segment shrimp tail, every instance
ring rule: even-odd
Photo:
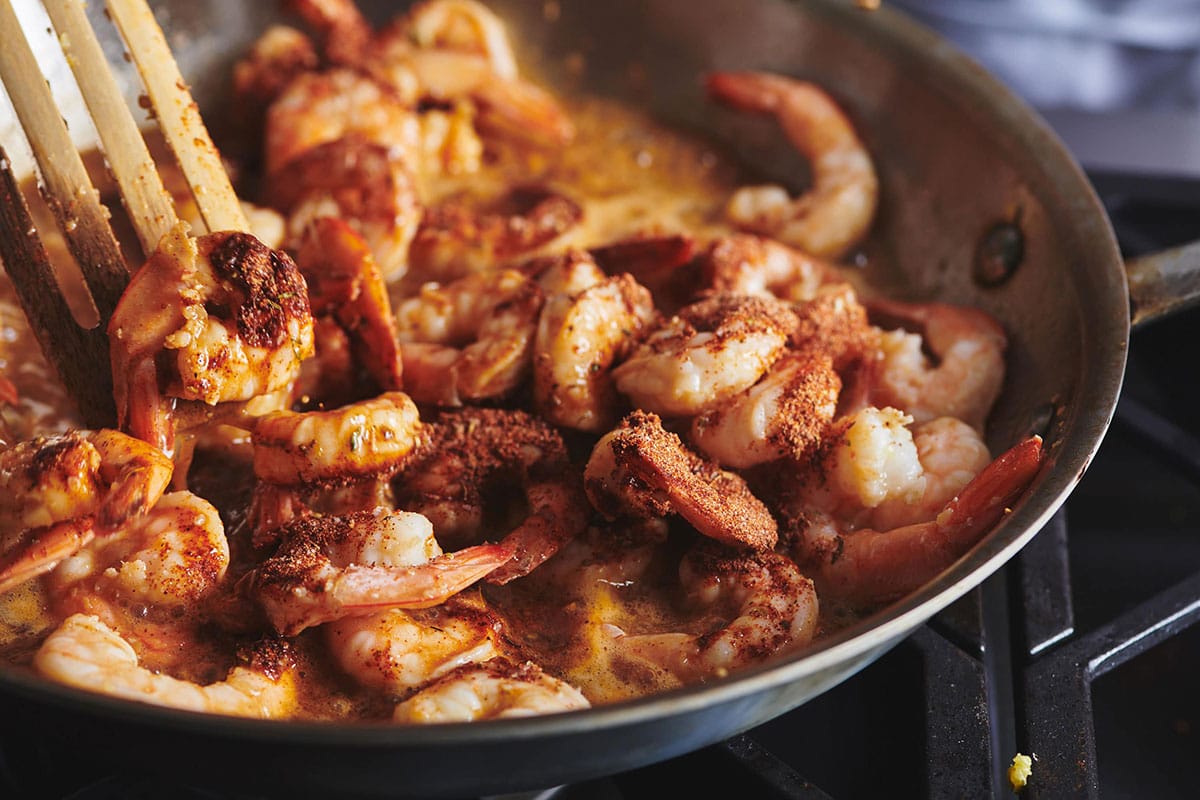
[[[1040,436],[1034,436],[1015,445],[996,459],[965,487],[961,493],[947,505],[937,520],[938,526],[964,532],[973,540],[975,535],[994,526],[1033,479],[1041,465],[1043,456],[1043,442]]]
[[[0,595],[28,581],[53,569],[61,561],[77,552],[92,541],[97,535],[92,517],[85,517],[56,524],[33,532],[31,540],[27,546],[16,548],[0,559]]]
[[[859,530],[840,537],[840,547],[833,548],[824,562],[811,567],[821,594],[864,608],[907,594],[929,581],[963,555],[1006,514],[1040,469],[1044,455],[1041,437],[1035,436],[1019,443],[996,459],[947,504],[934,521],[909,525],[889,531]]]
[[[278,632],[286,636],[295,635],[309,627],[349,617],[369,615],[384,609],[420,609],[438,605],[506,563],[513,555],[513,548],[503,544],[487,544],[470,547],[439,556],[416,566],[373,566],[351,565],[327,581],[319,592],[291,593],[283,602],[265,594],[261,598],[268,617]]]
[[[332,594],[338,604],[354,612],[370,612],[380,608],[420,609],[438,605],[510,560],[515,552],[511,546],[501,543],[474,546],[439,556],[417,566],[405,567],[351,566],[334,583]]]

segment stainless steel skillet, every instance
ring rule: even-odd
[[[847,107],[875,155],[883,188],[880,216],[864,251],[883,287],[916,299],[936,298],[982,306],[1002,320],[1011,337],[1008,384],[991,421],[990,445],[997,451],[1034,429],[1047,437],[1049,459],[1026,496],[1002,524],[953,568],[909,597],[799,654],[708,684],[609,707],[547,718],[425,728],[259,722],[193,715],[76,692],[13,673],[0,673],[5,725],[25,725],[69,749],[85,750],[131,768],[166,772],[183,780],[249,793],[338,796],[462,796],[543,787],[630,768],[708,745],[781,714],[851,675],[997,569],[1037,532],[1081,478],[1109,423],[1121,384],[1131,320],[1127,275],[1102,208],[1081,172],[1044,124],[989,76],[938,38],[889,11],[863,12],[845,1],[617,0],[547,5],[510,0],[493,4],[538,58],[537,68],[553,83],[568,55],[583,56],[582,88],[622,96],[682,125],[709,132],[768,175],[798,181],[797,160],[783,149],[772,129],[713,106],[704,99],[700,76],[713,69],[768,69],[821,82]],[[243,50],[271,15],[267,8],[230,2],[196,3],[164,3],[164,23],[175,34],[172,43],[201,98],[216,101],[222,85],[219,68]],[[1136,287],[1153,286],[1158,262],[1144,262]],[[399,10],[384,3],[365,4],[380,19]]]

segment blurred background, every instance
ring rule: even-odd
[[[1105,176],[1129,174],[1167,179],[1167,183],[1200,180],[1200,0],[883,0],[951,39],[1036,107],[1065,140],[1088,170]]]

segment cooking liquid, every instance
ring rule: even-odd
[[[710,144],[664,127],[639,112],[605,99],[575,99],[567,104],[578,131],[574,142],[559,152],[535,151],[489,141],[481,173],[440,177],[425,188],[429,204],[448,197],[489,202],[516,185],[548,187],[564,193],[585,208],[585,228],[572,242],[585,246],[612,242],[634,234],[688,232],[701,240],[731,231],[723,220],[723,204],[744,176]],[[528,577],[503,587],[485,585],[479,590],[507,621],[505,634],[517,653],[581,688],[593,703],[615,701],[678,685],[678,679],[656,666],[613,656],[611,643],[615,627],[629,634],[660,632],[702,633],[720,626],[730,610],[714,607],[699,617],[680,608],[677,569],[679,555],[696,533],[676,522],[677,527],[664,543],[650,548],[649,563],[636,579],[613,580],[600,569],[557,569],[569,558],[588,565],[587,543],[578,542]],[[234,663],[237,648],[266,631],[245,624],[257,616],[232,595],[235,582],[254,565],[244,522],[253,478],[246,447],[201,445],[189,475],[189,487],[221,509],[233,557],[223,597],[190,612],[190,617],[162,619],[154,609],[119,607],[114,615],[147,667],[203,683],[221,679]],[[41,355],[5,278],[0,285],[0,371],[17,386],[22,401],[2,412],[15,439],[77,427],[78,419]],[[357,687],[330,661],[320,627],[295,636],[290,646],[302,674],[299,716],[328,719],[387,718],[396,699]],[[39,580],[0,597],[0,658],[26,669],[39,642],[65,616],[79,609],[78,598],[48,598]],[[163,168],[187,215],[190,199],[173,165]],[[123,216],[112,190],[104,192],[116,218]],[[135,242],[128,245],[132,264],[139,258]],[[54,225],[44,218],[38,229],[51,232]],[[56,245],[56,257],[67,257]]]

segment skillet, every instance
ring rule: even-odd
[[[185,782],[243,793],[336,796],[465,796],[541,788],[634,768],[715,743],[783,713],[849,677],[1000,567],[1037,533],[1080,479],[1109,425],[1121,384],[1131,320],[1130,284],[1138,321],[1187,302],[1170,283],[1194,281],[1187,268],[1200,260],[1190,249],[1131,264],[1128,278],[1105,214],[1082,172],[1043,122],[983,70],[936,36],[887,9],[867,13],[847,1],[637,0],[562,3],[558,15],[545,15],[543,3],[491,2],[530,55],[535,74],[560,84],[564,58],[580,53],[586,66],[577,88],[621,97],[673,123],[707,133],[766,175],[803,185],[803,166],[770,124],[750,120],[705,101],[701,76],[718,69],[767,69],[812,80],[828,88],[850,113],[875,158],[882,186],[879,217],[861,253],[876,286],[909,299],[935,299],[981,306],[1001,320],[1010,336],[1007,383],[988,425],[993,453],[1036,431],[1046,438],[1048,460],[1013,513],[958,563],[920,590],[808,649],[709,683],[620,704],[549,717],[428,727],[270,722],[199,715],[87,694],[0,669],[0,702],[6,726],[24,726],[68,751],[86,752],[122,768],[162,773]],[[270,8],[221,0],[198,5],[181,0],[159,4],[177,56],[210,120],[218,118],[227,65],[254,39],[271,16]],[[401,10],[390,3],[365,3],[364,10],[379,21]]]

